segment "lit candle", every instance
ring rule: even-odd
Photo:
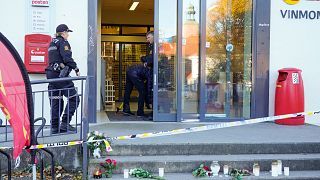
[[[163,177],[164,175],[164,168],[159,168],[159,177]]]
[[[124,177],[125,179],[129,178],[129,170],[128,169],[124,169]]]
[[[259,167],[258,163],[254,163],[253,168],[253,172],[254,176],[259,176],[260,170],[260,165]]]
[[[228,175],[228,165],[224,165],[223,167],[223,171],[224,175]]]
[[[278,165],[277,161],[273,161],[271,166],[271,170],[272,174],[273,177],[278,176]]]
[[[289,176],[289,167],[284,167],[284,174],[285,176]]]
[[[281,175],[282,173],[282,161],[280,160],[277,161],[278,165],[278,174]]]

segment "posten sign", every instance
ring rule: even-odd
[[[49,0],[31,0],[31,4],[32,6],[36,6],[49,7]]]

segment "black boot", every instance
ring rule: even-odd
[[[57,127],[52,127],[51,132],[53,134],[58,134],[59,132],[59,128]]]
[[[124,104],[123,107],[123,114],[127,116],[136,115],[130,111],[130,106],[126,104]]]
[[[70,132],[76,132],[77,129],[68,123],[62,122],[60,126],[60,131],[61,133]]]
[[[61,133],[68,132],[76,132],[77,129],[74,127],[70,125],[70,121],[71,121],[72,117],[69,116],[69,119],[67,115],[63,115],[62,119],[62,123],[60,125],[60,131]],[[69,123],[67,123],[68,121]]]

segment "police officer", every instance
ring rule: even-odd
[[[75,89],[74,85],[72,81],[65,81],[63,82],[57,82],[49,83],[48,87],[49,99],[51,107],[51,114],[52,134],[59,133],[59,124],[60,126],[60,132],[75,131],[77,129],[69,124],[79,104],[80,100]],[[72,69],[75,71],[77,76],[81,75],[75,61],[73,60],[72,55],[71,46],[67,40],[69,36],[69,32],[74,32],[69,29],[67,25],[63,24],[59,24],[56,29],[56,37],[52,39],[52,41],[48,49],[49,55],[49,65],[46,69],[46,75],[47,79],[52,79],[62,77],[67,77]],[[63,110],[64,105],[63,96],[67,97],[68,101],[62,117],[61,125],[59,121]]]
[[[149,104],[152,104],[153,98],[153,91],[152,93],[153,85],[153,61],[154,41],[154,33],[153,31],[149,31],[146,35],[146,39],[148,43],[147,51],[147,55],[141,58],[142,64],[143,62],[144,66],[148,68],[147,75],[147,82],[145,86],[146,91],[145,96],[145,100],[147,108],[149,109]],[[153,113],[151,112],[149,115],[149,120],[152,120]]]
[[[149,31],[148,33],[147,31],[146,38],[148,43],[147,50],[147,55],[142,57],[141,56],[141,61],[145,66],[149,68],[148,75],[148,80],[146,84],[145,85],[145,92],[146,90],[145,97],[145,102],[147,109],[151,109],[150,104],[152,104],[152,83],[153,65],[153,49],[154,35],[153,31]]]
[[[130,98],[130,94],[135,86],[139,93],[138,101],[138,105],[137,116],[139,117],[143,117],[145,116],[144,111],[144,103],[145,93],[146,93],[144,89],[144,81],[147,80],[147,71],[148,69],[142,64],[136,64],[138,65],[134,65],[130,66],[126,72],[126,79],[125,90],[124,99],[123,110],[123,114],[128,115],[133,115],[135,114],[130,111],[130,104],[129,106]]]

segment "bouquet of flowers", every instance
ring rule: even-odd
[[[111,143],[107,140],[108,138],[102,133],[97,132],[99,131],[96,131],[88,133],[88,147],[91,153],[93,153],[95,152],[94,156],[98,158],[100,158],[100,152],[106,151],[106,144],[104,140],[108,141],[108,143]],[[89,141],[100,140],[102,140],[100,141],[91,142]]]
[[[242,180],[243,178],[243,176],[250,176],[251,174],[248,170],[244,169],[241,170],[237,169],[231,169],[230,173],[228,174],[234,178],[231,179],[236,180]]]
[[[133,168],[135,169],[130,169],[129,173],[130,175],[131,176],[136,177],[140,179],[143,178],[147,178],[159,180],[165,180],[164,178],[157,176],[153,175],[149,172],[141,168]]]
[[[201,164],[199,168],[196,169],[192,172],[193,176],[198,177],[211,177],[213,175],[209,167],[204,165],[205,164]]]
[[[104,163],[100,163],[100,166],[103,167],[104,171],[103,173],[106,177],[107,178],[111,178],[114,170],[117,168],[117,164],[116,160],[110,159],[106,159]]]

